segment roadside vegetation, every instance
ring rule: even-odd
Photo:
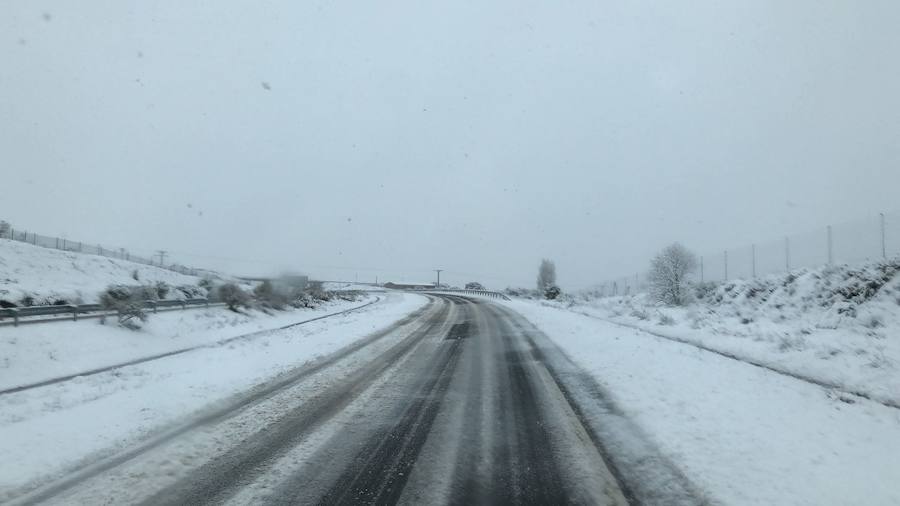
[[[231,312],[244,313],[251,310],[271,314],[277,311],[306,308],[314,308],[325,302],[337,299],[349,301],[358,300],[362,294],[355,291],[344,291],[336,292],[325,290],[321,282],[311,282],[304,286],[297,286],[278,280],[274,282],[266,280],[255,285],[232,282],[219,282],[209,279],[205,279],[196,286],[185,285],[173,286],[160,282],[146,285],[111,285],[100,296],[100,304],[103,309],[115,312],[118,325],[131,330],[138,330],[148,319],[148,310],[156,302],[162,300],[182,300],[196,298],[205,298],[214,303],[223,303]],[[106,324],[106,316],[100,321]]]

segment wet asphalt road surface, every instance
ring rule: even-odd
[[[489,301],[436,295],[427,307],[406,320],[403,336],[330,380],[311,384],[310,373],[298,374],[293,388],[308,391],[296,405],[270,397],[268,402],[280,402],[277,414],[250,421],[259,427],[206,460],[164,480],[139,479],[154,462],[146,458],[125,463],[134,469],[119,470],[116,479],[90,485],[109,469],[80,481],[76,487],[89,492],[55,490],[49,502],[78,503],[101,501],[95,489],[123,487],[122,494],[105,489],[102,502],[154,505],[258,504],[627,504],[624,493],[570,402],[517,313]],[[192,429],[214,434],[220,420],[214,419]],[[369,344],[344,352],[348,356],[365,352]],[[146,453],[173,451],[160,445]],[[369,339],[375,344],[391,329]],[[137,495],[141,486],[149,491]]]

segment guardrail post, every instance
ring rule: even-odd
[[[11,308],[11,311],[13,315],[14,325],[14,326],[18,326],[19,320],[18,308]]]
[[[73,316],[73,321],[77,321],[78,319],[78,306],[76,305],[69,305],[70,309],[72,310]]]

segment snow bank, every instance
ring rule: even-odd
[[[534,301],[515,300],[505,303],[528,318],[606,389],[625,416],[635,421],[670,461],[674,462],[693,483],[700,487],[712,504],[770,505],[900,504],[900,488],[896,476],[900,465],[900,411],[863,399],[838,395],[820,387],[685,345]],[[627,451],[631,441],[604,441],[611,451]]]
[[[201,278],[181,274],[165,269],[113,258],[45,248],[6,239],[0,239],[0,300],[23,306],[22,300],[29,296],[35,305],[51,304],[61,299],[69,303],[96,303],[101,292],[111,284],[143,284],[163,282],[173,286],[182,285],[197,285]],[[135,273],[139,280],[133,278]]]
[[[223,307],[154,313],[139,331],[132,331],[112,323],[100,324],[99,320],[86,320],[79,322],[56,322],[48,324],[0,327],[0,390],[78,373],[176,350],[214,343],[237,336],[279,327],[358,306],[373,301],[375,296],[359,301],[326,301],[314,309],[291,309],[270,314],[252,310],[236,313]]]
[[[888,262],[875,262],[858,267],[834,266],[801,270],[755,280],[739,280],[703,287],[696,301],[684,308],[661,307],[642,295],[598,298],[587,296],[567,296],[563,300],[543,303],[552,306],[632,326],[718,350],[781,370],[838,386],[845,390],[860,392],[880,400],[900,404],[900,259]]]

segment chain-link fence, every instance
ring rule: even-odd
[[[706,252],[698,256],[698,269],[694,274],[695,280],[719,282],[731,279],[748,279],[805,267],[814,267],[830,264],[856,264],[900,255],[900,213],[893,212],[862,219],[831,225],[807,232],[715,252]],[[626,295],[640,292],[646,289],[647,281],[646,272],[641,272],[607,281],[597,286],[594,291],[601,295]]]
[[[124,248],[114,248],[56,237],[47,236],[15,228],[6,222],[0,220],[0,238],[12,240],[52,249],[96,255],[129,261],[162,268],[187,275],[197,275],[199,270],[178,264],[165,264],[161,258],[157,260],[132,254]]]

